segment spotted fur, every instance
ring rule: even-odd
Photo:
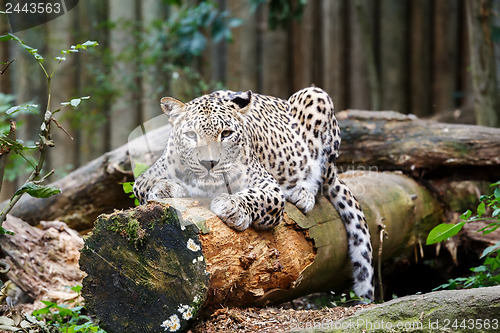
[[[295,93],[287,101],[273,97],[246,92],[218,91],[195,99],[185,104],[172,98],[162,98],[161,103],[163,111],[170,116],[173,129],[164,153],[158,161],[137,179],[133,191],[141,202],[167,197],[203,196],[212,198],[211,208],[226,224],[238,230],[244,230],[251,225],[258,229],[274,228],[282,220],[285,200],[289,201],[306,213],[314,207],[316,195],[320,189],[338,211],[346,228],[354,280],[354,289],[358,296],[373,300],[373,284],[372,251],[369,232],[364,215],[354,195],[338,177],[335,162],[339,155],[340,131],[334,113],[333,103],[329,95],[319,88],[311,87]]]

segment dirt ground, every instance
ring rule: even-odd
[[[330,326],[328,323],[350,316],[361,309],[370,307],[374,305],[358,305],[351,307],[341,307],[325,308],[317,310],[303,310],[276,308],[265,308],[261,309],[255,308],[242,309],[234,308],[226,308],[220,309],[213,313],[210,318],[204,321],[200,320],[187,332],[192,333],[231,333],[235,332],[242,333],[271,333],[286,332],[293,330]]]

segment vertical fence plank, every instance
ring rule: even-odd
[[[432,30],[432,5],[431,0],[411,0],[410,5],[410,43],[409,47],[410,67],[410,92],[409,96],[410,102],[410,107],[409,112],[419,116],[428,116],[432,112],[431,105],[431,92],[428,88],[432,86],[431,75],[431,66],[432,38],[431,34]]]
[[[148,62],[141,61],[141,71],[142,83],[141,110],[141,121],[147,121],[160,114],[161,114],[161,109],[158,103],[164,92],[158,91],[158,89],[161,85],[161,78],[159,77],[157,67],[161,66],[161,64],[151,64]],[[142,0],[140,3],[141,7],[142,23],[142,34],[141,38],[143,43],[152,43],[151,29],[154,22],[161,19],[163,14],[161,2],[154,0]],[[143,56],[147,58],[151,56],[149,47],[144,52]]]
[[[291,67],[289,72],[291,83],[290,89],[294,92],[311,85],[313,83],[313,64],[315,60],[315,53],[316,49],[314,43],[314,2],[309,1],[307,5],[305,6],[303,15],[301,20],[292,22],[289,32],[290,44],[290,49],[289,54]]]
[[[368,70],[367,66],[368,62],[366,55],[368,45],[364,44],[364,38],[360,20],[362,19],[356,10],[356,1],[349,1],[349,27],[351,42],[350,46],[349,67],[350,78],[349,85],[350,92],[348,107],[355,109],[371,109],[371,88],[369,83]],[[373,20],[374,10],[374,5],[373,1],[359,0],[362,9],[366,14],[367,24],[374,32],[374,24]]]
[[[344,25],[345,15],[344,15],[346,4],[344,0],[338,1],[321,1],[322,24],[323,66],[324,70],[323,87],[332,97],[337,111],[345,109],[347,105],[347,85],[345,84],[346,72],[346,68],[345,61],[347,32]]]
[[[258,75],[257,38],[257,22],[255,13],[251,12],[248,1],[228,1],[227,8],[233,16],[243,20],[243,24],[233,30],[233,42],[227,44],[227,51],[226,74],[225,82],[228,89],[239,91],[251,90],[258,93]]]
[[[78,146],[76,141],[72,139],[62,130],[53,124],[51,130],[53,139],[55,143],[55,147],[48,150],[48,165],[56,171],[56,176],[60,176],[76,167]],[[75,95],[77,91],[76,86],[77,79],[76,74],[76,60],[74,54],[66,55],[66,61],[61,62],[57,67],[57,71],[54,76],[51,83],[51,111],[61,107],[61,103],[70,101]],[[47,53],[50,57],[46,63],[50,64],[55,56],[61,56],[60,50],[65,49],[69,49],[71,45],[75,44],[73,37],[73,24],[75,17],[75,11],[73,10],[51,21],[47,24],[49,36],[47,45],[50,47]],[[75,113],[80,111],[67,106],[58,114],[55,117],[64,129],[73,137],[75,134],[75,129],[72,125],[71,119],[75,117]]]
[[[457,76],[458,38],[458,0],[451,0],[447,1],[434,1],[434,16],[435,20],[434,27],[434,58],[433,97],[434,112],[446,111],[455,108],[455,99]]]
[[[288,75],[289,57],[288,36],[286,31],[280,28],[275,30],[271,30],[268,24],[268,8],[260,8],[264,14],[259,17],[259,31],[262,35],[261,40],[261,49],[259,62],[261,70],[262,93],[282,98],[288,98],[292,89],[291,88],[290,78]]]
[[[381,29],[380,36],[380,65],[382,96],[382,108],[403,112],[407,111],[407,65],[407,2],[399,0],[381,0],[380,3],[381,20],[380,25]]]
[[[109,45],[108,35],[109,30],[103,26],[108,19],[108,2],[100,0],[87,0],[79,2],[76,8],[79,18],[77,34],[78,42],[83,42],[87,40],[95,40],[100,45],[91,51],[85,52],[77,56],[79,69],[78,80],[78,90],[80,96],[90,96],[90,100],[83,102],[81,108],[81,113],[79,135],[79,164],[81,165],[103,154],[110,149],[106,123],[106,111],[111,106],[110,93],[100,87],[109,85],[101,81],[109,78],[110,70],[106,64],[105,55]]]
[[[11,74],[13,70],[15,64],[13,63],[11,69],[5,69],[7,65],[0,65],[0,70],[5,70],[1,76],[0,74],[0,93],[7,94],[12,94],[11,79]],[[2,188],[0,195],[0,202],[9,199],[11,195],[15,193],[15,184],[12,182],[6,180],[8,179],[3,179]],[[11,56],[10,49],[10,43],[2,43],[0,50],[0,62],[6,62],[10,61],[15,58]],[[6,15],[0,15],[0,36],[8,32],[9,28],[9,24]]]
[[[110,37],[110,49],[115,58],[113,62],[112,73],[115,87],[120,91],[121,95],[115,99],[111,105],[110,116],[109,114],[110,128],[111,148],[115,148],[127,142],[128,136],[133,129],[137,126],[138,119],[136,99],[134,99],[134,93],[138,91],[133,89],[135,84],[134,79],[135,67],[128,57],[130,57],[130,50],[134,47],[135,42],[130,30],[130,23],[136,20],[135,0],[109,0],[110,5],[109,14],[109,19],[117,26],[111,30]]]

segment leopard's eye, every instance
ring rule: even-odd
[[[225,130],[221,132],[221,139],[224,139],[230,136],[235,132],[231,130]]]
[[[188,138],[194,140],[197,138],[197,135],[195,131],[186,131],[188,132],[184,132],[184,135]]]

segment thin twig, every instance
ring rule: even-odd
[[[379,237],[380,243],[378,251],[378,259],[377,270],[379,285],[380,300],[383,300],[384,296],[384,292],[382,280],[382,270],[381,266],[382,260],[383,242],[385,237],[387,234],[385,231],[386,225],[382,224],[380,224],[379,226],[378,224],[379,232]]]
[[[14,61],[16,61],[15,57],[14,59],[7,63],[6,67],[2,70],[1,69],[0,74],[2,74],[3,76],[3,74],[9,67]]]
[[[10,151],[10,147],[6,147],[6,149],[2,149],[0,159],[0,194],[2,188],[4,173],[7,161],[7,158]],[[16,136],[17,126],[15,121],[11,119],[10,122],[10,128],[8,136],[8,139],[15,141],[16,140]]]
[[[60,129],[72,140],[74,140],[74,139],[66,129],[61,125],[60,124],[56,119],[52,117],[51,119],[58,127]]]

